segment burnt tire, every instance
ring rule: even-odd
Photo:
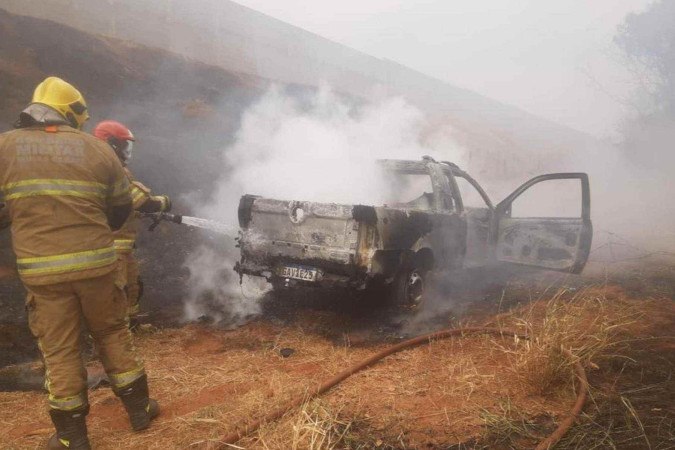
[[[429,282],[428,277],[429,273],[429,269],[423,266],[414,265],[403,269],[398,273],[391,286],[391,296],[393,301],[398,305],[413,309],[417,309],[421,307],[424,302],[425,297],[428,293]]]

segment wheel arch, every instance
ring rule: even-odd
[[[429,271],[434,269],[435,265],[435,258],[434,253],[432,249],[428,247],[423,247],[416,251],[413,256],[412,261],[416,266]]]

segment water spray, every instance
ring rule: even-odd
[[[232,229],[225,224],[221,222],[195,217],[176,214],[164,213],[153,213],[149,214],[143,214],[143,217],[148,217],[153,221],[149,228],[149,231],[153,231],[160,223],[164,221],[208,230],[231,237],[237,235],[237,231]]]

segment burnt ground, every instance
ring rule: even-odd
[[[185,256],[205,240],[202,235],[185,228],[167,226],[141,236],[139,253],[148,290],[144,303],[146,325],[136,340],[148,366],[153,392],[161,401],[165,412],[150,431],[139,434],[129,433],[121,408],[107,388],[91,391],[92,412],[89,422],[94,448],[184,448],[221,435],[244,418],[261,415],[296,392],[302,392],[353,363],[405,337],[460,324],[530,325],[533,333],[551,323],[531,314],[547,309],[559,288],[565,289],[562,301],[574,306],[576,293],[583,293],[580,306],[565,312],[567,328],[582,337],[589,328],[593,318],[618,317],[616,327],[607,332],[617,341],[601,353],[584,358],[592,386],[592,400],[561,448],[673,448],[673,399],[675,262],[653,259],[590,265],[582,278],[545,273],[514,274],[488,273],[446,286],[430,308],[416,313],[389,306],[377,298],[340,292],[305,292],[300,295],[265,294],[260,315],[235,324],[181,323],[188,274],[182,266]],[[139,136],[139,149],[132,168],[140,179],[157,191],[174,196],[177,212],[190,213],[191,203],[179,197],[186,192],[209,195],[200,191],[222,176],[221,153],[231,141],[242,111],[267,88],[268,82],[196,63],[165,52],[90,35],[50,22],[0,12],[0,131],[5,131],[30,95],[34,84],[52,73],[74,81],[88,98],[94,121],[111,117],[126,121]],[[533,389],[527,350],[511,343],[477,338],[450,340],[397,355],[356,376],[312,404],[239,443],[251,448],[330,448],[326,436],[338,448],[528,448],[568,411],[575,395],[566,371],[554,390]],[[0,236],[0,378],[16,386],[18,377],[26,389],[40,385],[37,351],[26,325],[22,288],[15,275],[6,232]],[[51,432],[42,392],[0,392],[0,448],[38,448]],[[287,359],[279,355],[284,347],[295,350]],[[289,87],[301,97],[307,88]],[[594,336],[601,342],[607,337],[599,331]],[[584,344],[566,340],[582,351]],[[92,374],[101,369],[92,362]]]
[[[107,388],[92,391],[91,436],[98,448],[116,448],[121,445],[151,448],[183,448],[221,435],[244,418],[262,414],[292,395],[402,338],[451,326],[474,324],[513,326],[527,322],[534,334],[544,323],[537,311],[549,312],[550,299],[563,289],[562,303],[573,305],[580,295],[583,302],[564,316],[572,333],[582,335],[598,317],[616,318],[615,343],[600,354],[585,359],[592,391],[585,413],[558,448],[666,449],[675,446],[673,423],[675,350],[674,261],[656,261],[610,269],[590,265],[584,278],[550,273],[486,274],[444,287],[444,300],[429,311],[414,312],[391,306],[372,296],[342,292],[306,291],[301,294],[268,293],[263,297],[261,314],[240,324],[179,323],[180,303],[168,303],[159,311],[151,305],[146,325],[138,337],[139,348],[146,360],[156,394],[165,406],[165,413],[153,431],[137,435],[128,434],[122,412]],[[574,402],[570,374],[554,390],[533,390],[525,355],[505,342],[476,338],[438,342],[426,350],[421,349],[399,354],[354,377],[321,398],[239,443],[246,448],[379,448],[528,448],[549,432]],[[16,428],[12,416],[0,412],[0,421],[15,430],[0,440],[0,447],[33,448],[49,433],[49,421],[43,413]],[[18,404],[40,408],[44,395],[38,392],[0,393],[0,401],[10,409]],[[319,436],[332,436],[334,447],[326,442],[307,444]],[[5,333],[25,347],[24,333]],[[15,347],[14,352],[29,360],[35,354]],[[281,349],[293,349],[289,358],[281,357]],[[569,344],[583,352],[584,343]],[[592,339],[603,340],[605,335],[599,332]],[[92,362],[92,372],[101,370]]]
[[[459,323],[465,317],[478,317],[484,307],[486,316],[495,304],[502,303],[502,308],[507,309],[524,301],[515,290],[508,289],[508,280],[515,275],[494,272],[483,278],[475,276],[444,286],[444,291],[428,310],[415,311],[389,304],[381,293],[362,293],[345,290],[330,291],[315,289],[284,292],[268,292],[259,299],[251,298],[251,302],[261,302],[260,315],[247,320],[265,321],[278,326],[296,327],[308,313],[320,318],[315,325],[310,325],[312,331],[340,346],[348,339],[350,345],[369,345],[386,342],[392,342]],[[15,274],[6,266],[0,287],[0,320],[0,367],[34,360],[39,354],[26,323],[26,317],[21,295],[23,289]],[[143,322],[162,328],[177,328],[185,325],[183,314],[184,285],[190,276],[183,267],[178,266],[172,277],[158,276],[150,271],[147,263],[143,268],[148,294],[143,300]],[[246,322],[246,318],[233,322],[213,323],[212,317],[206,316],[197,321],[202,324],[218,329],[236,328]],[[556,277],[547,282],[555,282]],[[450,303],[445,298],[453,298]]]
[[[277,84],[273,81],[203,64],[169,52],[124,41],[90,34],[51,21],[10,14],[0,7],[0,99],[0,132],[10,131],[19,113],[30,101],[34,87],[47,76],[59,76],[75,84],[87,99],[91,119],[83,131],[90,131],[98,121],[109,119],[121,120],[132,129],[137,139],[131,169],[135,177],[158,194],[168,194],[173,200],[173,212],[190,215],[195,205],[207,198],[228,170],[223,164],[223,153],[234,141],[243,112],[273,85],[302,102],[309,101],[316,90],[306,86]],[[153,233],[143,233],[139,239],[139,258],[144,261],[143,276],[156,289],[149,289],[145,301],[155,323],[175,325],[182,313],[181,302],[186,295],[185,283],[187,272],[183,265],[186,256],[202,244],[217,245],[211,237],[185,227],[163,225]],[[36,355],[36,349],[30,342],[23,309],[24,290],[12,274],[15,263],[8,231],[0,232],[0,366],[23,361]]]

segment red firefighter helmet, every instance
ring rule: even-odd
[[[119,122],[111,120],[106,120],[97,124],[93,132],[94,135],[100,139],[106,141],[113,149],[121,160],[125,163],[131,160],[133,144],[135,137],[128,127]]]

